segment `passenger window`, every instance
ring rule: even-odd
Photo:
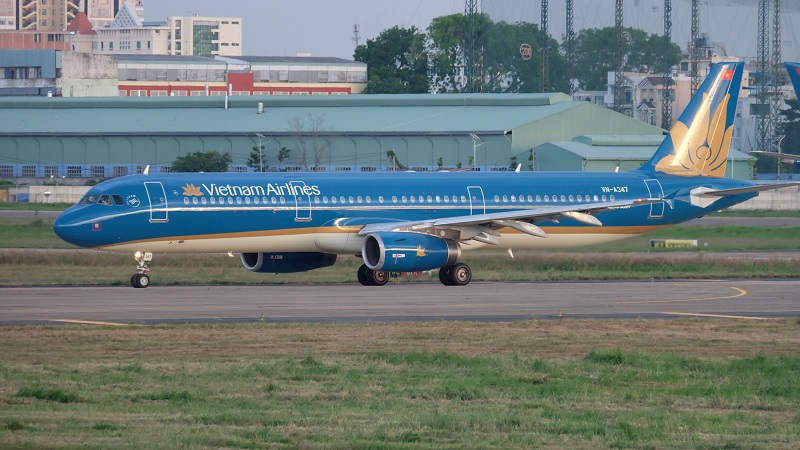
[[[110,197],[108,194],[104,194],[99,197],[97,204],[107,205],[112,205],[112,202]]]
[[[113,201],[115,205],[120,206],[124,205],[124,202],[121,196],[119,195],[114,194],[113,196],[112,194]]]
[[[574,202],[574,197],[573,195],[569,195],[569,200],[570,202]]]

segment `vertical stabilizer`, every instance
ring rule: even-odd
[[[733,124],[743,72],[744,63],[724,62],[715,65],[653,156],[640,170],[688,177],[699,176],[720,177],[724,176],[733,133]]]
[[[795,91],[800,96],[800,63],[785,62],[786,68]]]

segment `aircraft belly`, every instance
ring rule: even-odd
[[[317,252],[321,251],[333,253],[351,253],[347,243],[356,244],[357,239],[347,239],[348,233],[338,233],[331,235],[324,233],[311,233],[307,234],[235,237],[224,237],[193,239],[140,241],[136,242],[103,247],[103,250],[118,252],[128,252],[145,251],[157,253],[225,253],[230,252],[239,253],[262,252]],[[318,246],[317,242],[325,242],[329,244],[323,247]],[[360,252],[360,241],[356,250]],[[341,248],[335,245],[341,243]]]

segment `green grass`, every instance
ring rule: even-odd
[[[760,227],[700,227],[678,226],[611,244],[556,252],[516,251],[514,260],[504,251],[490,249],[464,253],[464,260],[472,267],[475,281],[523,281],[589,279],[705,278],[796,277],[800,274],[800,263],[796,260],[774,258],[766,262],[762,259],[725,257],[724,252],[736,251],[800,249],[800,227],[777,227],[766,232]],[[60,240],[53,232],[51,219],[5,219],[0,219],[0,286],[19,285],[127,285],[135,266],[132,255],[101,252],[79,249]],[[335,266],[298,274],[265,274],[248,272],[242,267],[238,257],[230,258],[222,254],[183,255],[178,254],[156,254],[151,265],[153,282],[160,285],[185,284],[337,283],[355,281],[354,275],[362,260],[354,257],[340,256]],[[654,238],[697,239],[701,247],[694,249],[683,249],[676,255],[675,250],[650,248],[649,241]],[[438,281],[435,272],[404,278],[413,281]],[[53,251],[3,250],[10,249],[54,249]]]
[[[326,325],[162,327],[108,330],[77,327],[1,329],[4,353],[0,358],[0,448],[271,448],[685,448],[799,448],[800,439],[800,357],[795,352],[797,324],[790,321],[744,324],[716,321],[662,321],[653,327],[630,321],[611,332],[602,324],[556,321],[497,324]],[[681,340],[689,329],[703,339],[723,341],[732,356],[714,356],[682,348],[680,353],[658,349],[666,334]],[[773,338],[794,341],[771,347],[766,340],[755,355],[736,349],[737,334],[774,333]],[[280,351],[281,340],[297,333],[324,334],[301,350]],[[581,352],[559,347],[566,332],[602,343]],[[536,346],[519,342],[536,336]],[[57,351],[68,345],[70,358]],[[352,347],[346,344],[355,339],[366,341]],[[199,333],[206,335],[198,341],[190,337]],[[564,330],[577,326],[582,332]]]
[[[7,202],[0,202],[0,210],[42,211],[62,211],[73,205],[73,203],[60,202],[48,203],[19,203],[15,202],[11,203]]]

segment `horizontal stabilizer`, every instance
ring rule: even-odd
[[[787,159],[794,161],[800,161],[800,155],[789,154],[769,151],[752,151],[751,154],[771,156],[776,158]]]

